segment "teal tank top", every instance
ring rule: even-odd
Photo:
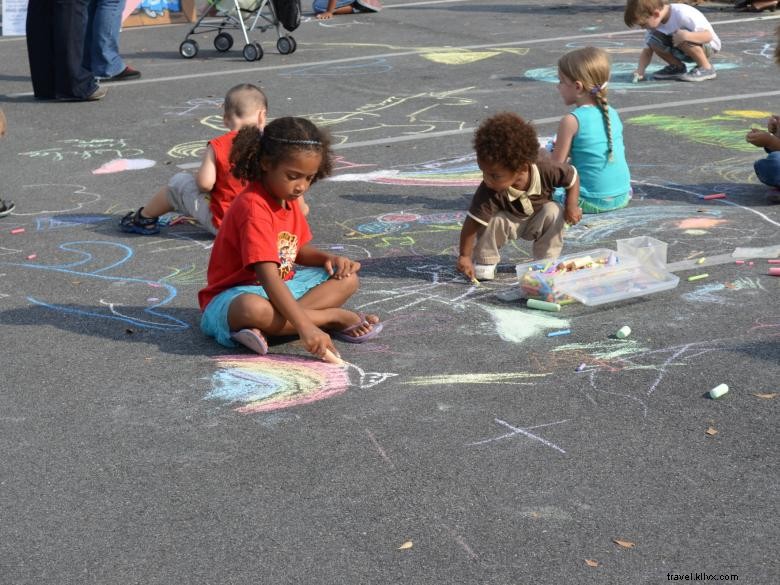
[[[612,160],[609,159],[607,130],[601,110],[596,106],[581,106],[570,112],[577,118],[579,129],[572,142],[570,154],[571,163],[577,169],[580,179],[580,188],[581,198],[588,200],[595,200],[614,197],[620,195],[628,195],[630,191],[630,175],[625,155],[622,123],[616,110],[608,105],[608,111],[611,123],[612,147]]]

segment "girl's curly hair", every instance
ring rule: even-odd
[[[473,146],[478,160],[493,164],[498,164],[513,172],[520,170],[526,164],[533,163],[537,160],[539,145],[536,131],[533,126],[516,114],[508,112],[503,112],[484,120],[475,132]]]
[[[246,127],[240,130],[234,140],[229,157],[232,173],[236,178],[248,181],[259,181],[262,176],[261,160],[275,168],[280,162],[289,158],[296,152],[305,151],[316,152],[322,155],[320,166],[313,182],[328,176],[332,173],[332,157],[330,136],[307,119],[295,117],[284,117],[273,120],[262,131],[255,127]]]

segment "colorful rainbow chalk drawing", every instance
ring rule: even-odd
[[[140,170],[153,167],[157,163],[153,160],[147,159],[131,159],[122,158],[118,159],[114,159],[102,165],[98,168],[92,171],[93,174],[108,174],[132,170]]]
[[[122,308],[123,304],[102,298],[98,299],[94,308],[79,309],[68,305],[47,302],[31,296],[26,297],[30,303],[66,314],[71,314],[100,319],[121,321],[143,329],[178,332],[188,329],[191,325],[163,312],[159,309],[171,302],[177,295],[177,289],[172,285],[151,280],[124,276],[112,276],[107,274],[126,263],[133,255],[132,249],[127,246],[113,242],[103,241],[74,241],[61,244],[58,249],[76,256],[74,261],[49,266],[38,262],[20,263],[1,262],[6,266],[13,266],[28,270],[63,274],[69,277],[77,276],[111,285],[143,285],[142,290],[146,299],[149,286],[160,289],[157,299],[152,305],[133,309],[138,315],[131,314],[131,310]],[[114,255],[112,260],[101,259],[106,255]],[[100,257],[90,249],[101,253]],[[50,287],[57,289],[50,281]],[[110,288],[106,294],[111,294]]]
[[[140,156],[144,150],[129,147],[124,139],[110,139],[69,139],[56,141],[66,146],[60,147],[55,147],[34,151],[21,152],[19,155],[34,158],[46,159],[57,162],[73,157],[83,160],[87,160],[108,154],[116,158],[130,158]]]
[[[756,147],[746,142],[745,136],[751,120],[768,118],[772,112],[745,110],[726,110],[720,114],[703,118],[682,118],[675,116],[648,114],[627,119],[625,123],[653,128],[659,131],[684,138],[693,142],[715,146],[743,152],[755,153]]]
[[[352,385],[362,389],[371,388],[396,375],[391,373],[367,373],[352,363],[345,367],[325,363],[315,359],[281,355],[265,356],[248,356],[233,355],[214,358],[219,367],[212,376],[212,389],[204,398],[241,405],[235,407],[236,411],[243,414],[269,412],[307,404],[342,394]],[[357,378],[355,383],[349,379],[352,371]]]

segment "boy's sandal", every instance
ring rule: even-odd
[[[141,215],[142,207],[134,212],[130,212],[120,220],[120,229],[124,232],[145,235],[153,235],[159,233],[158,218],[146,218]]]
[[[260,330],[255,328],[245,328],[231,333],[231,338],[235,341],[243,345],[249,349],[260,355],[265,355],[268,351],[268,344],[266,338]]]
[[[15,208],[15,203],[12,201],[5,201],[0,198],[0,217],[4,217],[9,215]]]
[[[372,324],[367,321],[364,314],[360,313],[359,314],[361,321],[354,325],[333,333],[333,337],[342,341],[350,343],[362,343],[370,340],[376,337],[383,329],[384,323],[380,322]],[[361,326],[371,325],[372,329],[366,333],[358,336],[350,334]]]

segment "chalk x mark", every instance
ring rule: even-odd
[[[516,427],[503,420],[497,418],[494,419],[496,423],[509,429],[512,432],[499,436],[467,444],[467,446],[475,446],[489,443],[504,439],[513,437],[520,434],[540,442],[543,444],[564,454],[567,452],[562,448],[551,442],[535,434],[530,432],[530,430],[565,423],[569,419],[528,427],[527,429]]]

